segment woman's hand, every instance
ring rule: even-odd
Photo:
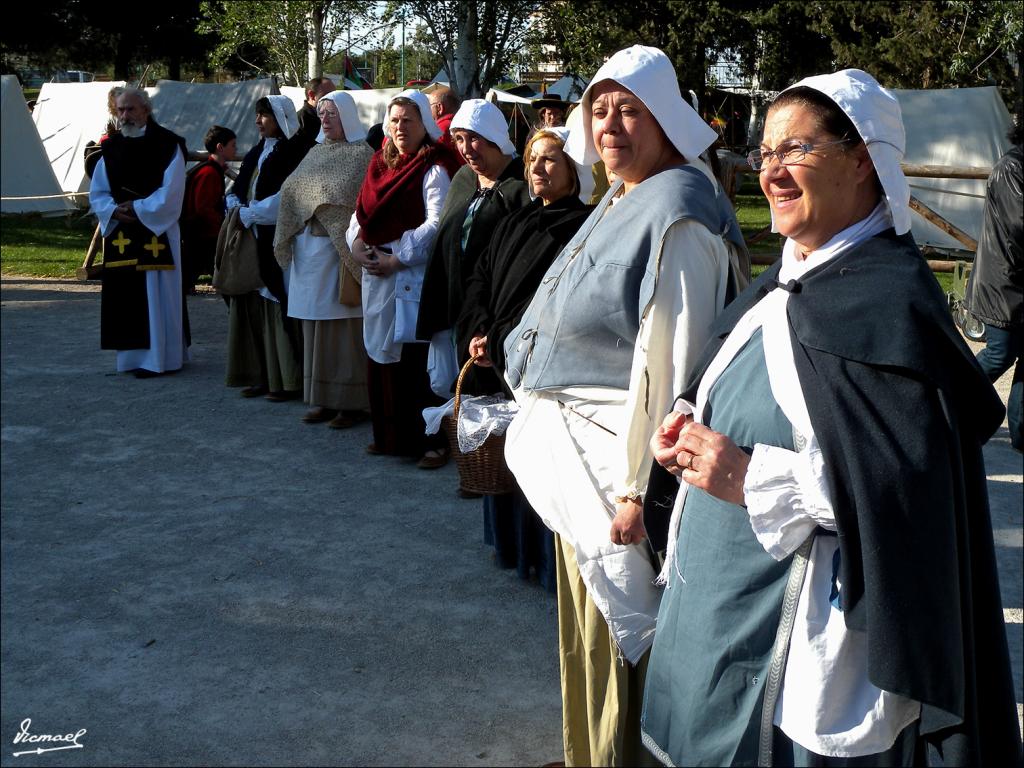
[[[677,461],[679,450],[676,445],[681,431],[686,424],[692,422],[692,415],[674,411],[667,415],[652,437],[650,443],[650,448],[656,462],[672,474],[676,476],[682,476],[682,468]]]
[[[621,545],[638,544],[646,538],[646,533],[643,522],[642,504],[638,501],[629,501],[616,503],[616,514],[611,523],[610,538],[612,543]]]
[[[372,250],[376,257],[374,260],[369,261],[369,265],[366,268],[369,274],[379,277],[387,277],[405,267],[397,257],[374,246]]]
[[[714,497],[739,505],[744,505],[745,500],[743,486],[750,460],[749,456],[728,437],[703,425],[691,422],[683,426],[675,446],[677,452],[676,463],[681,470],[681,476],[688,484],[702,489]]]
[[[471,339],[468,350],[471,357],[475,358],[474,365],[487,368],[494,366],[487,353],[487,336],[478,334]]]
[[[361,266],[368,269],[375,264],[374,253],[374,249],[363,242],[362,239],[357,237],[354,241],[351,249],[353,257]]]

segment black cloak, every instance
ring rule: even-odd
[[[289,139],[279,138],[259,170],[252,196],[252,201],[259,201],[279,192],[284,182],[302,160],[310,147],[304,137],[297,135]],[[257,224],[257,250],[261,279],[270,292],[282,303],[282,309],[286,304],[286,295],[282,270],[273,254],[273,243],[276,226]],[[249,203],[249,188],[253,174],[256,172],[258,160],[266,141],[262,139],[246,154],[231,192],[245,205]]]
[[[875,686],[922,702],[920,736],[939,752],[945,765],[1020,765],[1021,749],[989,511],[982,446],[1001,424],[1005,408],[952,323],[943,294],[912,239],[888,230],[786,285],[792,294],[788,306],[797,372],[823,456],[841,546],[841,603],[848,627],[868,634],[868,677]],[[739,318],[778,284],[779,263],[765,271],[720,317],[684,397],[693,402],[700,377]],[[667,517],[679,483],[655,463],[645,501],[645,522],[654,548],[663,548],[667,537]]]
[[[591,213],[593,207],[583,204],[576,195],[568,195],[546,206],[539,198],[523,208],[510,214],[499,223],[487,248],[477,261],[474,271],[466,286],[463,309],[456,325],[457,350],[460,364],[468,360],[468,345],[474,335],[481,333],[488,337],[488,356],[495,366],[491,369],[474,367],[467,374],[463,387],[469,394],[493,394],[503,389],[510,398],[502,377],[505,366],[504,339],[519,322],[549,266]]]
[[[511,212],[521,208],[531,201],[524,177],[524,166],[521,158],[512,158],[495,185],[487,190],[477,190],[477,175],[467,164],[456,172],[446,199],[432,253],[427,263],[422,287],[416,335],[420,340],[429,341],[435,333],[454,327],[462,311],[465,287],[472,273],[478,258],[487,246],[498,222]],[[462,245],[462,230],[469,204],[479,195],[485,198],[475,213],[465,249]]]

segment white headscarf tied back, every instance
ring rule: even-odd
[[[460,129],[473,131],[499,147],[503,154],[509,156],[515,156],[515,148],[508,135],[508,126],[499,108],[493,104],[483,99],[470,99],[463,102],[450,123],[449,132]]]
[[[330,101],[334,103],[338,111],[343,129],[346,143],[350,143],[365,140],[367,132],[359,117],[357,105],[351,95],[341,90],[336,90],[325,95],[318,100],[317,107],[325,101]],[[326,140],[322,128],[317,138],[318,142],[322,143]]]
[[[430,138],[436,141],[441,137],[442,131],[433,118],[428,97],[423,93],[414,89],[406,89],[398,94],[389,102],[384,122],[384,130],[386,135],[391,138],[389,117],[390,109],[397,99],[404,98],[413,101],[416,105],[423,123]]]
[[[294,104],[288,96],[280,95],[271,95],[266,97],[269,101],[276,121],[281,131],[285,138],[289,138],[294,135],[298,128],[298,119]]]
[[[582,114],[582,131],[572,130],[565,150],[578,162],[590,166],[601,158],[593,143],[591,123],[592,111],[592,88],[604,80],[613,80],[626,88],[639,98],[651,112],[669,140],[688,162],[692,162],[717,139],[717,134],[681,96],[674,68],[666,55],[658,48],[636,45],[614,54],[596,73],[582,96],[579,110]]]
[[[863,140],[870,155],[884,192],[896,233],[901,235],[911,229],[911,221],[909,204],[910,188],[900,166],[905,150],[905,132],[900,105],[895,96],[876,81],[869,73],[856,69],[847,69],[835,73],[805,78],[786,89],[805,87],[818,91],[829,98],[848,116]]]

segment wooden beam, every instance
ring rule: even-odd
[[[977,251],[977,242],[968,234],[951,223],[912,195],[909,202],[910,208],[931,223],[951,236],[966,246],[968,250]]]
[[[908,164],[904,163],[900,166],[907,177],[934,178],[969,179],[988,179],[992,169],[988,167],[968,167]]]
[[[99,223],[95,229],[89,246],[81,267],[76,270],[76,277],[80,280],[85,280],[94,279],[99,276],[100,266],[93,263],[96,255],[100,248],[102,241]]]
[[[907,177],[930,178],[977,179],[988,179],[992,169],[988,167],[970,167],[910,164],[904,163],[900,166]],[[747,165],[736,165],[735,173],[750,174],[759,174]]]

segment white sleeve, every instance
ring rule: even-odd
[[[780,561],[797,549],[817,525],[832,531],[836,530],[834,515],[825,479],[823,458],[816,437],[811,433],[803,449],[797,452],[778,447],[759,444],[755,445],[744,483],[745,501],[752,530],[766,552]]]
[[[711,325],[724,304],[724,292],[728,270],[728,251],[724,241],[697,221],[685,220],[672,224],[663,242],[653,299],[647,307],[641,307],[641,324],[635,347],[626,407],[625,440],[625,476],[620,479],[621,495],[645,492],[652,459],[648,441],[685,385],[698,356],[708,340]]]
[[[134,201],[134,210],[141,223],[149,230],[158,235],[162,235],[177,223],[180,216],[184,198],[185,182],[185,162],[181,152],[176,149],[173,158],[165,170],[161,186],[148,197]]]
[[[405,231],[399,240],[390,244],[394,255],[407,267],[414,266],[427,262],[439,224],[441,213],[451,182],[448,172],[436,164],[425,174],[423,182],[423,195],[426,217],[423,223],[414,229]]]
[[[105,170],[105,161],[101,158],[95,167],[90,186],[89,199],[92,212],[96,215],[100,226],[102,236],[107,237],[113,232],[118,222],[112,218],[117,205],[112,195],[108,177]]]
[[[346,242],[350,251],[352,250],[355,239],[359,236],[360,226],[358,222],[356,213],[353,211],[346,234]]]
[[[243,223],[248,227],[253,224],[268,225],[274,225],[276,224],[280,200],[280,191],[257,202],[250,202],[247,207],[248,213],[244,215],[244,219]]]

